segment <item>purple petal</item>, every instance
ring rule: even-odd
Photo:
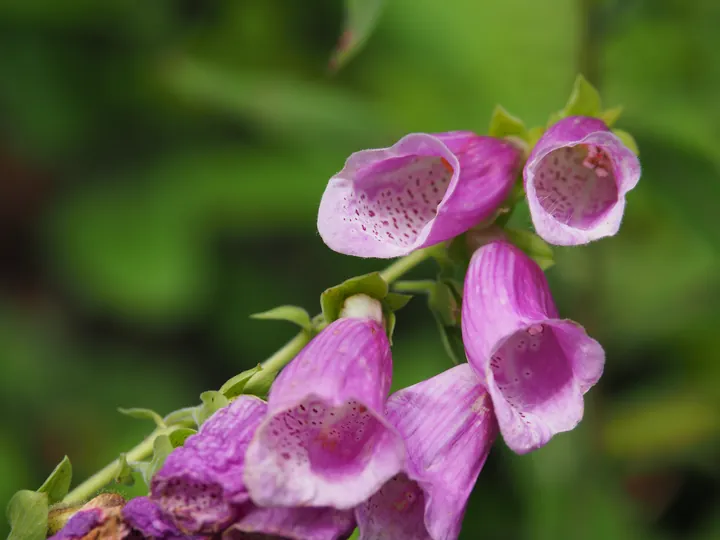
[[[544,273],[537,265],[519,249],[503,241],[495,241],[478,249],[473,256],[466,276],[462,314],[463,338],[469,361],[490,393],[501,432],[508,446],[517,453],[525,453],[544,445],[556,433],[573,429],[583,416],[583,394],[598,381],[603,370],[604,352],[599,343],[587,336],[583,328],[572,321],[559,319]]]
[[[147,497],[138,497],[129,501],[123,508],[122,512],[123,518],[127,524],[135,530],[141,533],[145,537],[151,537],[160,540],[183,537],[183,534],[175,526],[167,515],[165,515],[157,503]]]
[[[273,538],[281,538],[291,540],[336,540],[342,538],[347,538],[355,527],[355,521],[352,511],[342,511],[329,508],[256,508],[247,514],[224,533],[223,540],[242,540],[251,535],[269,535]]]
[[[445,540],[458,538],[468,498],[484,464],[498,430],[489,397],[469,365],[463,364],[425,381],[399,391],[391,396],[387,404],[387,416],[406,440],[408,459],[406,470],[388,482],[366,502],[357,507],[356,513],[362,540],[381,538],[424,540]]]
[[[258,429],[247,451],[245,474],[245,483],[254,502],[262,506],[330,506],[341,509],[351,508],[366,499],[388,479],[400,471],[404,462],[404,445],[400,436],[384,418],[383,410],[391,382],[392,365],[389,344],[384,330],[379,323],[368,319],[341,319],[329,325],[282,371],[271,389],[268,405],[268,416]]]
[[[87,510],[80,510],[71,517],[62,529],[50,538],[50,540],[71,540],[81,538],[90,533],[92,530],[101,525],[105,517],[102,508],[92,508]]]
[[[238,506],[250,500],[243,482],[245,451],[257,427],[267,411],[267,405],[260,399],[250,396],[240,396],[215,414],[203,424],[199,432],[186,440],[184,446],[176,449],[169,455],[164,465],[153,477],[151,488],[151,496],[172,519],[180,530],[187,533],[215,533],[237,518]]]
[[[407,135],[390,148],[360,151],[350,156],[343,169],[330,180],[322,199],[319,211],[318,230],[326,244],[337,252],[364,257],[390,258],[405,255],[417,249],[444,241],[464,232],[492,214],[509,193],[519,168],[519,151],[510,143],[489,137],[479,136],[469,132],[450,132],[435,135],[416,133]]]
[[[550,243],[560,245],[576,245],[616,234],[619,229],[624,210],[626,193],[637,185],[641,172],[639,160],[601,120],[587,117],[569,117],[553,125],[542,137],[532,151],[524,170],[524,182],[533,223],[538,234]]]

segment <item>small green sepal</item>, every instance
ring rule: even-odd
[[[527,141],[528,130],[520,119],[512,115],[500,105],[496,105],[491,117],[488,133],[491,137],[501,138],[511,136],[519,137],[521,140]]]
[[[261,313],[250,315],[251,318],[262,320],[282,320],[291,322],[308,331],[312,330],[311,318],[307,311],[301,307],[289,305],[283,305]]]
[[[194,414],[195,423],[200,426],[219,409],[228,405],[229,401],[227,397],[218,391],[205,391],[200,396],[202,404],[195,409]]]
[[[227,399],[231,399],[244,393],[245,388],[249,380],[263,368],[258,364],[257,366],[242,372],[236,375],[223,384],[220,389],[219,392],[224,395]]]
[[[145,408],[117,408],[118,412],[127,416],[138,419],[148,419],[153,421],[158,428],[165,428],[167,426],[162,417],[153,410]]]
[[[620,129],[613,129],[612,132],[619,138],[620,138],[624,145],[628,147],[631,151],[637,155],[639,155],[639,149],[637,144],[634,138],[631,134],[624,130]]]
[[[66,455],[37,491],[41,493],[47,494],[48,504],[51,505],[62,500],[68,493],[72,478],[72,466],[69,459]]]

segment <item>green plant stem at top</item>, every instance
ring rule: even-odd
[[[116,476],[121,463],[116,459],[77,486],[63,498],[63,503],[78,503],[88,499],[96,492],[111,483]],[[312,334],[304,329],[270,357],[261,364],[264,371],[273,376],[292,360],[312,338]],[[380,273],[381,277],[389,284],[400,278],[406,273],[429,258],[434,256],[444,249],[444,243],[439,245],[419,250],[397,260]],[[153,444],[156,437],[169,434],[173,431],[186,426],[177,425],[162,429],[157,429],[126,454],[127,461],[143,461],[151,456],[153,451]],[[324,326],[320,322],[319,329]]]

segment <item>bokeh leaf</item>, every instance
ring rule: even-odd
[[[345,26],[338,45],[330,60],[330,68],[334,71],[338,70],[354,56],[366,42],[375,26],[386,1],[387,0],[345,0],[346,19]]]
[[[620,138],[623,143],[634,153],[639,156],[639,149],[637,144],[634,138],[631,134],[624,130],[620,129],[612,129],[613,133]]]

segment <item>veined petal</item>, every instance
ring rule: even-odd
[[[271,388],[268,404],[268,415],[259,428],[248,448],[246,459],[245,482],[253,501],[260,506],[330,506],[341,509],[351,508],[366,499],[388,479],[400,471],[404,462],[404,445],[401,437],[384,417],[383,410],[390,385],[392,368],[389,343],[381,324],[371,319],[340,319],[327,327],[282,371]]]
[[[243,481],[243,473],[246,449],[257,427],[267,411],[266,403],[253,396],[240,396],[218,411],[203,424],[199,432],[186,440],[184,446],[176,449],[169,455],[163,466],[154,476],[151,485],[151,498],[159,504],[165,514],[170,516],[177,527],[185,533],[213,533],[223,529],[237,517],[240,505],[248,501],[249,497]]]
[[[361,540],[450,540],[458,538],[467,501],[498,432],[490,398],[469,365],[463,363],[439,375],[393,394],[387,402],[387,417],[403,436],[407,445],[408,461],[405,470],[389,481],[367,501],[356,508]]]
[[[223,534],[223,540],[242,540],[250,538],[274,538],[290,540],[337,540],[347,538],[355,527],[353,512],[349,510],[343,511],[330,508],[255,508],[238,521]]]
[[[491,396],[501,432],[508,446],[517,453],[525,453],[546,444],[554,434],[573,429],[583,416],[583,394],[599,380],[604,364],[604,352],[599,343],[588,336],[582,327],[571,321],[559,319],[545,276],[537,264],[516,247],[503,241],[494,241],[478,249],[473,256],[466,276],[462,313],[463,339],[470,364],[476,371]]]
[[[331,179],[321,201],[318,219],[318,230],[325,243],[337,252],[364,257],[390,258],[405,255],[417,249],[444,241],[464,232],[492,214],[509,193],[519,169],[520,151],[508,142],[463,131],[431,135],[422,133],[408,134],[390,148],[361,151],[349,156],[344,168]]]
[[[601,120],[587,117],[569,117],[553,125],[542,137],[534,148],[524,169],[524,182],[533,223],[538,234],[550,243],[560,245],[576,245],[616,234],[619,229],[624,210],[626,193],[636,186],[640,178],[641,170],[638,158]]]

